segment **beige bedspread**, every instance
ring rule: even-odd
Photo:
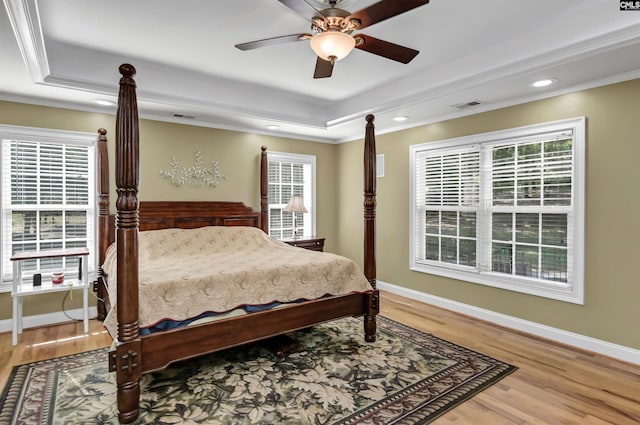
[[[205,311],[224,312],[243,305],[257,305],[275,302],[288,302],[300,299],[316,299],[327,294],[336,295],[365,291],[372,288],[357,265],[351,260],[341,256],[297,248],[271,238],[259,229],[251,227],[228,227],[216,226],[193,229],[169,229],[139,232],[139,327],[146,327],[166,319],[183,320],[197,316]],[[117,336],[116,315],[116,249],[114,243],[107,252],[104,269],[108,276],[109,296],[113,306],[105,321],[105,326],[113,337]]]

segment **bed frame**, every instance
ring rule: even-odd
[[[379,294],[376,288],[375,236],[375,143],[373,115],[366,116],[364,167],[364,273],[373,289],[364,293],[335,296],[305,302],[283,309],[269,310],[194,326],[140,336],[138,321],[138,306],[141,301],[138,295],[138,231],[176,227],[187,228],[215,225],[231,226],[235,225],[252,226],[267,230],[268,196],[267,159],[266,148],[262,146],[261,161],[261,212],[255,211],[241,202],[138,202],[139,160],[139,135],[135,75],[135,67],[124,63],[119,69],[121,74],[116,124],[116,179],[117,195],[115,220],[109,213],[109,169],[106,130],[98,130],[99,212],[99,265],[104,263],[106,248],[117,239],[117,340],[109,354],[109,369],[116,373],[118,418],[121,423],[131,423],[139,416],[140,378],[144,373],[165,368],[173,362],[306,328],[341,317],[363,316],[365,341],[374,342],[376,335],[376,316],[379,311]],[[104,277],[101,265],[98,271],[98,297],[106,301],[98,305],[99,318],[104,318],[109,305],[104,283]]]

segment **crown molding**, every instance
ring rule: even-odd
[[[18,46],[26,66],[35,82],[39,83],[43,83],[46,77],[50,72],[44,40],[40,20],[38,6],[36,0],[3,0],[12,28],[17,40]]]
[[[468,91],[489,86],[499,87],[506,81],[516,81],[554,68],[588,60],[599,55],[614,54],[617,49],[640,44],[640,23],[638,23],[527,58],[493,66],[454,80],[447,79],[451,67],[469,69],[463,58],[457,63],[444,64],[436,69],[427,69],[362,94],[335,101],[304,96],[258,85],[247,87],[242,96],[254,96],[241,106],[235,93],[240,83],[229,80],[217,81],[210,76],[175,67],[155,73],[156,88],[138,91],[138,99],[148,110],[140,114],[163,121],[176,121],[166,110],[186,111],[198,117],[187,124],[261,133],[257,122],[276,123],[289,128],[289,133],[282,131],[265,133],[300,139],[300,134],[314,134],[303,138],[331,143],[339,143],[360,138],[360,133],[345,135],[344,129],[348,126],[355,128],[363,116],[369,114],[380,116],[408,107],[424,108],[452,97],[465,98]],[[103,69],[98,69],[95,81],[86,80],[78,69],[65,67],[73,62],[58,58],[59,53],[87,57],[80,47],[59,44],[52,40],[45,43],[38,6],[38,0],[3,0],[24,62],[36,84],[91,93],[116,98],[118,84],[104,84],[97,80],[107,81]],[[393,126],[378,130],[380,134],[440,120],[444,117],[457,117],[556,95],[558,91],[547,90],[534,93],[526,92],[504,101],[497,100],[468,110],[447,112],[442,107],[436,108],[428,120],[412,121],[405,126]],[[184,93],[159,93],[161,78],[176,75],[186,83]],[[215,99],[200,97],[198,83],[207,89],[214,86],[219,93]],[[109,64],[118,57],[105,52],[95,52],[97,58],[101,53]],[[160,69],[156,63],[144,62],[139,65]],[[622,74],[600,80],[619,81]],[[73,102],[60,101],[59,106],[68,108]],[[50,62],[45,44],[56,60]],[[404,94],[406,86],[414,88],[409,94]],[[599,83],[592,81],[587,86],[594,87]],[[342,136],[332,136],[332,129],[336,134],[342,132]]]

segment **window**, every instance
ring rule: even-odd
[[[585,118],[568,120],[411,146],[411,269],[491,286],[581,304],[584,297],[583,281]]]
[[[279,239],[290,238],[294,236],[294,223],[293,214],[296,214],[295,225],[298,235],[315,235],[315,156],[298,154],[268,152],[268,180],[269,224],[269,235]],[[301,195],[308,214],[283,211],[292,195]]]
[[[3,289],[8,289],[13,269],[10,258],[13,254],[24,251],[86,247],[90,248],[89,272],[93,272],[95,260],[95,217],[94,150],[95,134],[0,125],[2,224],[1,262],[0,267]],[[77,258],[62,258],[29,261],[24,263],[25,274],[30,278],[30,271],[50,272],[54,270],[77,269]]]

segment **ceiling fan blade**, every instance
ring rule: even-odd
[[[315,17],[319,17],[325,20],[324,16],[319,13],[320,12],[304,0],[278,0],[283,4],[295,12],[311,21]]]
[[[383,0],[352,14],[346,18],[347,22],[353,19],[357,19],[360,23],[359,29],[372,25],[403,13],[418,7],[429,3],[429,0]]]
[[[313,78],[315,79],[322,78],[326,78],[331,77],[333,68],[333,62],[324,60],[318,56],[317,60]]]
[[[410,62],[419,52],[419,51],[406,47],[382,40],[362,34],[360,34],[353,36],[356,40],[356,48],[362,50],[393,60],[406,64]]]
[[[236,44],[235,47],[241,50],[250,50],[263,47],[274,45],[303,40],[309,39],[313,36],[311,34],[304,33],[300,34],[294,34],[264,39],[240,44]]]

